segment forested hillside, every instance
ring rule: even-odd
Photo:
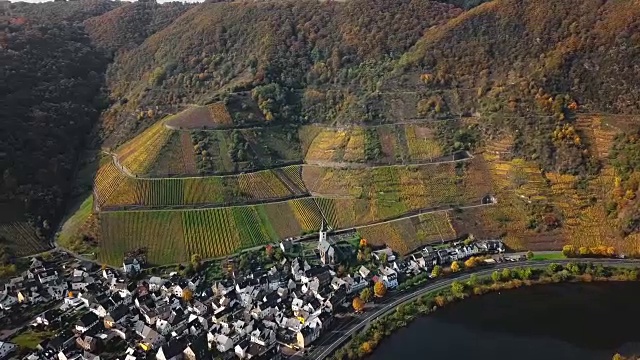
[[[394,0],[209,2],[196,4],[142,2],[131,3],[85,0],[42,4],[4,3],[0,6],[0,78],[0,129],[5,135],[0,142],[1,203],[23,206],[34,225],[47,232],[60,215],[80,150],[95,124],[103,147],[113,149],[168,116],[189,108],[166,124],[194,124],[245,129],[231,133],[176,135],[167,142],[189,159],[190,171],[209,174],[260,168],[261,161],[307,161],[309,147],[321,162],[324,150],[337,153],[332,159],[344,159],[363,146],[362,161],[381,162],[405,161],[410,149],[392,148],[391,130],[360,130],[348,149],[331,149],[310,123],[342,127],[383,125],[392,130],[396,122],[433,121],[433,125],[399,134],[396,143],[414,147],[419,136],[438,140],[427,152],[431,158],[463,150],[495,151],[500,158],[488,160],[495,174],[513,176],[511,194],[522,190],[529,174],[551,189],[557,179],[571,179],[570,191],[582,191],[580,201],[588,197],[587,207],[599,202],[607,203],[606,218],[616,223],[617,235],[631,236],[640,230],[637,142],[640,71],[635,63],[640,51],[640,3],[630,0],[561,1],[517,0]],[[561,212],[572,207],[546,193],[542,195],[517,195],[527,201],[521,220],[505,220],[503,214],[495,215],[502,230],[511,221],[528,230],[547,232],[549,237],[565,239],[563,223],[570,216]],[[282,139],[300,145],[301,152],[280,160]],[[596,180],[616,189],[592,190]],[[165,155],[179,158],[167,146]],[[268,130],[247,130],[254,125]],[[505,204],[505,214],[514,213]]]
[[[0,160],[0,245],[7,254],[22,255],[43,249],[47,243],[46,239],[57,229],[57,224],[66,209],[68,197],[74,183],[79,157],[86,144],[96,140],[92,130],[97,125],[101,111],[109,106],[109,98],[105,80],[107,68],[117,50],[139,44],[148,36],[169,24],[190,6],[181,4],[158,5],[154,2],[133,4],[102,0],[37,3],[0,3],[0,115]]]
[[[450,5],[419,0],[382,1],[355,0],[344,2],[280,1],[276,2],[224,3],[205,3],[189,11],[163,30],[150,37],[139,47],[123,55],[109,69],[109,82],[113,97],[120,101],[105,116],[105,129],[107,134],[118,129],[118,140],[158,119],[157,105],[161,111],[185,104],[208,101],[215,95],[230,91],[249,90],[259,85],[274,84],[264,91],[266,98],[272,99],[270,109],[277,121],[296,121],[303,115],[293,109],[300,101],[290,90],[325,85],[372,89],[385,70],[420,38],[426,29],[445,22],[463,11]],[[137,116],[150,110],[155,111],[154,116]]]
[[[45,235],[50,233],[64,205],[64,198],[72,183],[72,177],[79,150],[98,118],[101,109],[106,106],[107,97],[101,92],[107,61],[91,44],[90,40],[80,28],[63,25],[34,26],[29,21],[17,23],[9,21],[0,25],[0,42],[3,50],[0,54],[0,79],[0,133],[4,134],[0,140],[0,171],[2,175],[0,182],[0,201],[15,204],[8,210],[19,219],[23,208],[30,216],[30,222]]]
[[[96,45],[109,51],[114,52],[120,49],[130,49],[143,42],[146,38],[165,27],[194,5],[177,2],[160,4],[153,2],[136,2],[126,4],[104,14],[87,19],[84,24],[87,31]]]
[[[638,112],[640,92],[635,84],[640,77],[640,71],[631,59],[637,58],[640,47],[640,37],[637,30],[640,25],[640,4],[632,1],[528,1],[500,0],[484,4],[465,13],[444,26],[430,29],[412,50],[406,54],[400,64],[405,69],[417,68],[436,75],[438,81],[428,85],[446,88],[477,88],[479,96],[495,85],[516,87],[521,95],[533,98],[541,90],[548,94],[569,94],[590,111]]]

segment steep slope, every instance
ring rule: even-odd
[[[0,25],[0,65],[0,134],[0,174],[0,206],[0,227],[6,225],[15,228],[15,223],[30,224],[32,233],[36,230],[43,237],[52,233],[64,207],[66,197],[70,190],[76,163],[86,137],[95,124],[106,100],[102,90],[107,61],[91,44],[89,39],[81,29],[67,24],[39,26],[28,21]],[[10,232],[0,230],[16,246],[20,247],[23,236],[10,237]]]
[[[513,86],[519,88],[520,95],[533,97],[541,87],[548,94],[570,94],[581,106],[593,111],[630,112],[638,111],[640,92],[636,86],[640,73],[633,60],[640,50],[640,38],[637,34],[640,23],[640,4],[634,1],[529,1],[499,0],[483,4],[452,20],[443,26],[430,29],[399,64],[405,69],[418,69],[431,74],[436,78],[431,87],[477,88],[481,92],[497,86]]]
[[[461,10],[450,5],[420,0],[382,1],[355,0],[344,2],[317,2],[307,1],[204,3],[189,11],[163,30],[153,35],[140,46],[119,58],[110,70],[109,81],[113,96],[120,101],[105,115],[105,129],[108,134],[118,129],[122,138],[157,120],[157,116],[139,118],[138,114],[160,106],[160,112],[174,112],[172,106],[197,102],[207,102],[216,94],[229,90],[250,89],[258,84],[277,83],[282,87],[280,98],[295,102],[295,97],[288,91],[292,88],[337,83],[372,87],[383,68],[413,45],[428,28],[460,14]],[[296,113],[287,120],[298,118]]]
[[[84,24],[87,31],[96,45],[111,51],[116,51],[122,48],[127,49],[140,44],[151,35],[167,26],[182,14],[195,5],[176,2],[161,4],[154,2],[137,2],[126,4],[104,14],[87,19]]]
[[[83,0],[77,1],[48,2],[44,4],[24,2],[5,2],[0,5],[0,15],[4,15],[12,18],[23,17],[39,24],[60,24],[64,22],[74,23],[83,21],[89,18],[103,14],[116,8],[124,4],[120,1],[102,0]]]

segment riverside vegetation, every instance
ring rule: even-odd
[[[496,270],[489,276],[478,276],[471,274],[468,279],[453,282],[449,287],[431,292],[398,306],[394,312],[376,319],[363,331],[355,335],[354,338],[333,354],[333,359],[340,360],[365,358],[368,354],[372,353],[384,338],[389,336],[396,330],[405,326],[419,316],[425,316],[438,309],[469,297],[482,295],[491,292],[515,289],[525,286],[541,285],[553,283],[570,282],[615,281],[638,281],[639,268],[625,268],[604,266],[587,263],[576,262],[563,265],[553,263],[548,265],[546,269],[541,269],[524,266],[520,268]]]

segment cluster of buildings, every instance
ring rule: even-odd
[[[189,278],[173,273],[167,277],[153,277],[138,281],[129,281],[125,272],[128,262],[124,262],[122,271],[106,268],[96,268],[94,264],[71,261],[55,271],[58,275],[54,281],[61,289],[56,305],[37,315],[31,325],[35,327],[57,330],[57,336],[41,343],[27,358],[31,360],[45,359],[68,360],[115,358],[130,360],[154,358],[159,360],[198,359],[279,359],[283,347],[297,350],[306,348],[329,327],[338,308],[351,306],[349,295],[367,287],[370,283],[359,275],[338,278],[331,267],[322,265],[313,266],[301,259],[285,259],[268,269],[258,269],[245,276],[238,275],[210,284],[198,275]],[[34,259],[34,269],[38,264],[42,260]]]
[[[426,247],[400,261],[389,247],[371,252],[373,260],[368,266],[361,266],[352,274],[336,274],[337,251],[323,229],[317,247],[320,265],[312,265],[304,259],[286,257],[266,268],[257,263],[248,274],[233,273],[229,278],[211,283],[199,275],[187,277],[174,273],[164,277],[155,276],[134,282],[129,275],[140,272],[141,263],[134,259],[125,260],[122,269],[99,268],[94,264],[71,259],[54,263],[33,257],[28,271],[4,285],[0,311],[6,311],[40,302],[49,302],[53,305],[35,317],[30,326],[55,330],[56,336],[41,343],[36,351],[27,356],[28,360],[135,359],[181,360],[219,359],[279,359],[285,348],[295,351],[307,348],[330,327],[338,312],[349,311],[352,298],[377,282],[383,282],[389,290],[396,288],[402,278],[457,260],[480,254],[505,251],[500,241],[482,241],[466,245],[461,243],[439,248]],[[0,343],[0,360],[15,350],[11,343]],[[281,243],[284,251],[291,244]]]
[[[32,259],[28,269],[18,276],[8,279],[8,283],[0,284],[0,319],[7,317],[11,312],[22,308],[26,308],[31,305],[51,302],[57,300],[61,300],[65,295],[68,284],[57,262],[47,262],[37,257]]]

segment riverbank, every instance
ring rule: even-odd
[[[585,263],[572,262],[565,265],[551,264],[544,269],[528,267],[495,271],[489,276],[476,276],[472,275],[464,281],[460,280],[453,281],[451,285],[434,290],[419,297],[396,307],[395,311],[372,321],[365,330],[355,335],[351,341],[335,352],[333,359],[361,359],[372,353],[375,349],[384,339],[413,321],[418,317],[427,315],[441,308],[469,297],[482,295],[490,292],[503,291],[528,286],[556,283],[571,282],[618,281],[638,281],[638,269],[612,266],[592,265]]]

